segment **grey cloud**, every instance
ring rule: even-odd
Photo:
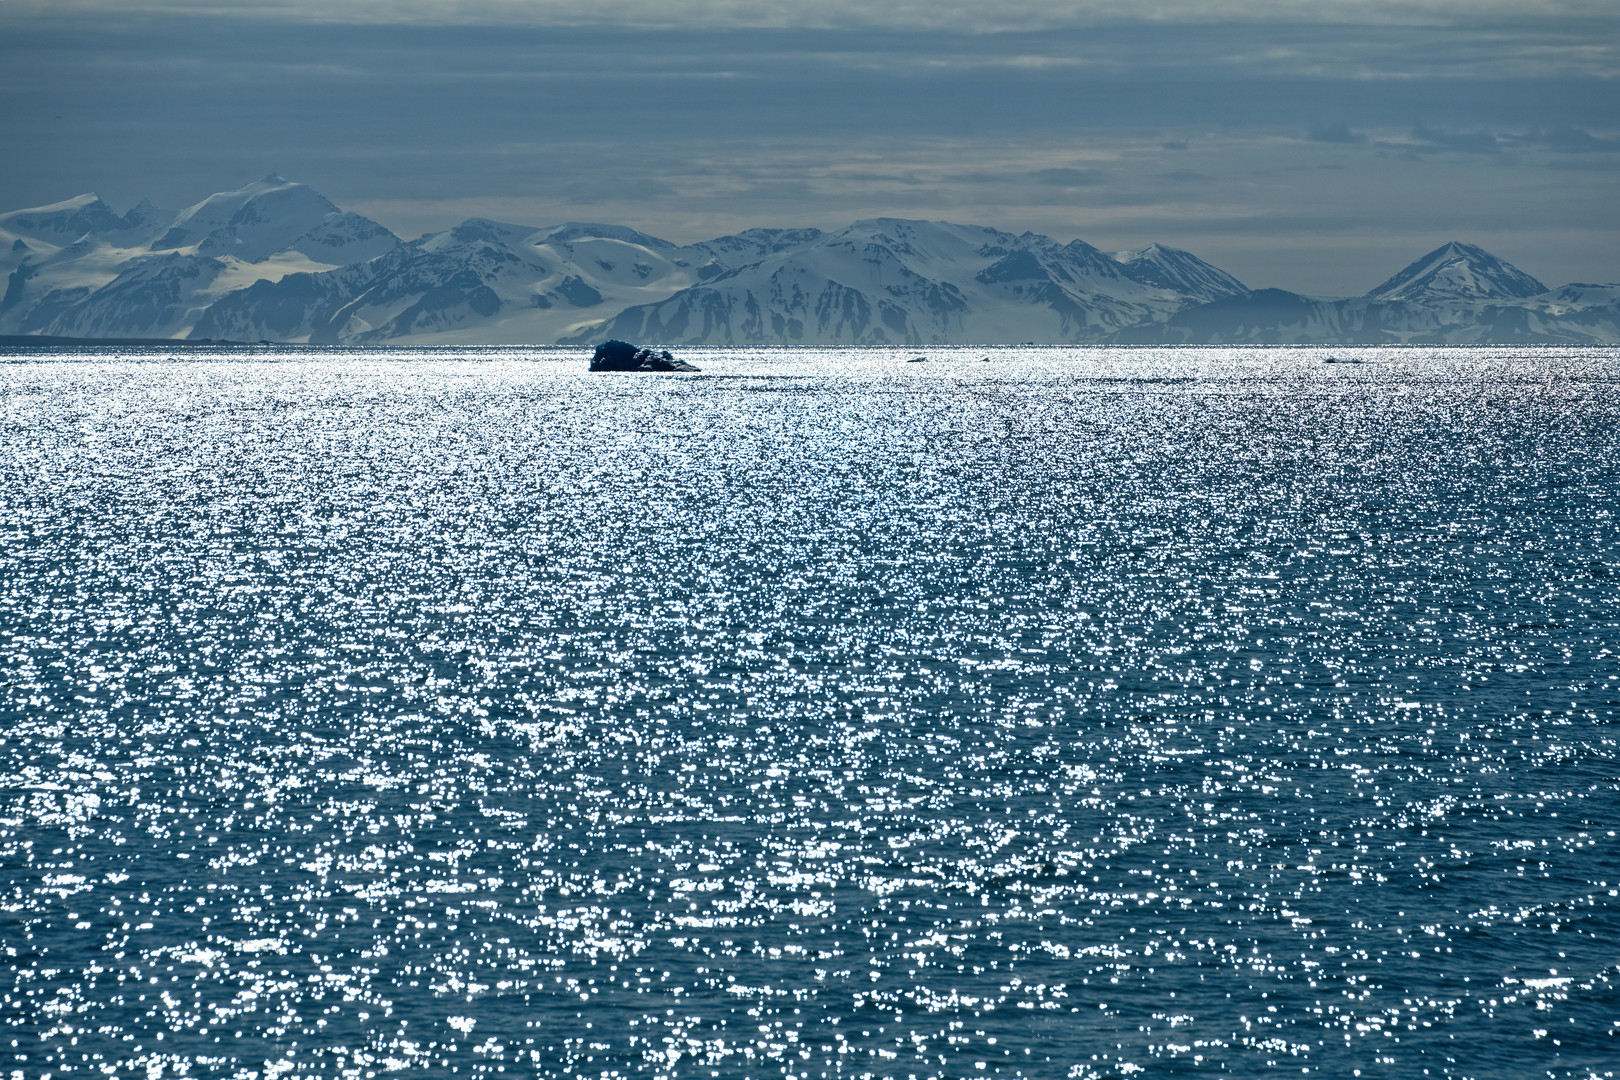
[[[1609,177],[1614,176],[1615,166],[1613,161],[1603,157],[1587,154],[1561,155],[1551,158],[1546,164],[1546,169],[1559,173],[1591,173]]]
[[[1349,0],[1333,5],[1299,5],[1296,0],[1085,0],[1057,5],[1047,0],[1002,0],[991,6],[976,0],[904,0],[880,5],[864,0],[748,0],[546,0],[480,0],[476,3],[418,0],[252,0],[233,4],[214,0],[13,0],[8,6],[30,16],[65,15],[79,20],[100,15],[126,17],[134,15],[204,18],[242,14],[260,19],[327,24],[450,26],[477,25],[528,27],[608,24],[652,28],[866,28],[947,29],[959,32],[1105,26],[1134,23],[1182,23],[1303,21],[1321,25],[1454,26],[1519,16],[1524,0]],[[1607,0],[1538,0],[1535,15],[1543,21],[1606,17]]]
[[[735,197],[748,200],[748,202],[801,204],[815,200],[819,193],[813,185],[806,181],[793,179],[783,179],[770,182],[753,183]]]
[[[1620,153],[1620,138],[1605,138],[1597,136],[1586,130],[1570,127],[1562,127],[1546,131],[1533,131],[1524,135],[1510,138],[1515,143],[1562,153]]]
[[[1420,126],[1414,129],[1412,137],[1418,147],[1476,154],[1495,154],[1514,149],[1532,149],[1567,154],[1608,153],[1620,152],[1620,138],[1599,137],[1586,129],[1566,126],[1547,130],[1531,129],[1522,133],[1482,130],[1459,132],[1449,132]]]
[[[1381,140],[1373,144],[1380,150],[1400,152],[1409,157],[1420,157],[1423,152],[1450,152],[1480,155],[1499,155],[1516,150],[1541,150],[1559,154],[1595,154],[1620,153],[1620,139],[1598,136],[1583,128],[1563,127],[1548,130],[1532,129],[1521,132],[1480,129],[1469,131],[1450,131],[1419,125],[1414,127],[1407,141]],[[1344,140],[1324,139],[1331,142]]]
[[[1315,142],[1346,144],[1362,144],[1368,142],[1368,137],[1361,133],[1354,131],[1345,123],[1312,123],[1309,129],[1308,138]]]
[[[932,182],[913,172],[899,173],[889,173],[869,170],[845,169],[838,172],[839,178],[846,181],[863,181],[882,184],[891,184],[912,187],[924,186]]]
[[[1454,152],[1476,154],[1498,154],[1502,148],[1502,143],[1495,134],[1482,130],[1467,132],[1447,132],[1418,125],[1413,129],[1412,139],[1419,147]]]
[[[768,30],[578,26],[312,25],[242,16],[89,20],[40,8],[36,18],[10,20],[0,38],[0,144],[14,148],[0,174],[0,209],[35,205],[93,189],[121,208],[146,196],[175,207],[274,171],[308,182],[341,204],[392,207],[382,222],[403,232],[445,228],[470,204],[530,208],[506,220],[565,220],[591,204],[591,215],[687,240],[758,224],[840,226],[861,215],[930,216],[1089,238],[1115,228],[1121,248],[1224,230],[1320,250],[1322,233],[1441,215],[1466,223],[1525,217],[1525,204],[1564,206],[1588,220],[1592,235],[1620,239],[1604,171],[1569,166],[1608,160],[1619,81],[1589,76],[1615,52],[1588,23],[1501,19],[1416,33],[1363,23],[1103,21],[1085,30],[970,34],[938,29]],[[1482,178],[1481,153],[1515,161],[1512,192]],[[1344,135],[1400,133],[1397,152],[1373,142],[1347,155]]]
[[[668,184],[651,178],[633,177],[620,177],[608,175],[574,182],[564,185],[561,191],[571,205],[593,205],[623,200],[654,199],[677,194],[676,189]]]
[[[1090,187],[1101,185],[1105,182],[1105,175],[1097,169],[1063,168],[1048,168],[1033,171],[1029,175],[1042,184],[1063,188]]]

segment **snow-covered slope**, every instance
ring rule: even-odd
[[[112,232],[126,228],[128,223],[92,192],[49,205],[0,214],[0,232],[10,237],[6,247],[12,247],[19,239],[58,248],[71,243],[88,233]]]
[[[1511,302],[1468,305],[1350,299],[1316,299],[1278,290],[1260,290],[1243,297],[1228,298],[1180,311],[1163,323],[1126,328],[1110,340],[1122,344],[1613,344],[1620,343],[1620,289],[1619,285],[1572,287]],[[1582,293],[1576,302],[1558,298],[1575,287]]]
[[[1127,325],[1164,318],[1195,299],[1177,290],[1143,280],[1128,267],[1080,240],[1066,245],[1029,232],[1020,236],[985,227],[896,219],[871,219],[832,233],[757,230],[693,247],[751,261],[720,272],[666,300],[627,309],[573,336],[580,343],[604,336],[687,345],[744,343],[817,344],[929,344],[1016,341],[1065,342],[1097,340]]]
[[[258,263],[280,253],[297,252],[322,265],[340,266],[368,260],[399,246],[398,238],[372,220],[341,210],[311,188],[272,175],[232,192],[214,194],[177,215],[167,231],[151,245],[153,251],[175,250],[214,257],[230,255],[245,263]]]
[[[364,265],[326,272],[288,275],[274,282],[262,282],[223,297],[200,318],[193,335],[218,338],[363,344],[380,342],[466,344],[547,343],[569,335],[626,306],[671,295],[697,279],[693,267],[674,244],[620,227],[575,223],[544,229],[474,218],[448,230],[423,237]]]
[[[689,251],[706,255],[710,259],[699,268],[699,277],[710,277],[726,269],[751,264],[774,254],[801,249],[812,245],[824,235],[820,229],[753,228],[742,232],[691,245]]]
[[[1510,264],[1471,244],[1451,242],[1423,256],[1366,294],[1367,299],[1379,301],[1400,301],[1421,303],[1495,301],[1527,298],[1548,291],[1545,285]]]
[[[1114,258],[1125,267],[1126,272],[1137,280],[1207,302],[1229,297],[1243,296],[1250,291],[1241,281],[1186,251],[1158,244],[1152,244],[1140,249],[1115,253]]]
[[[173,213],[144,202],[121,217],[94,194],[0,215],[0,334],[418,344],[593,343],[613,336],[643,344],[945,344],[1131,342],[1620,342],[1620,285],[1571,285],[1555,291],[1472,244],[1451,243],[1424,256],[1362,298],[1321,300],[1273,289],[1257,291],[1188,252],[1157,244],[1109,255],[1085,243],[969,225],[887,218],[864,220],[839,230],[759,228],[683,246],[620,225],[578,222],[543,228],[476,219],[405,244],[374,222],[342,210],[309,188],[273,175]]]
[[[369,260],[400,246],[398,238],[373,221],[339,209],[310,188],[271,176],[239,190],[215,195],[179,213],[163,211],[144,201],[121,218],[93,194],[51,205],[0,215],[0,268],[8,277],[0,305],[0,332],[84,336],[183,336],[219,296],[261,280],[274,280],[296,271],[322,271]]]
[[[147,247],[174,214],[158,211],[146,202],[121,218],[94,194],[88,194],[58,203],[0,215],[0,272],[6,273],[6,290],[0,298],[0,333],[60,333],[56,319],[82,304],[149,255]],[[120,329],[111,332],[118,335],[132,332]],[[131,325],[145,323],[137,318]]]

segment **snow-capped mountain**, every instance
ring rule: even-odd
[[[700,277],[712,276],[724,268],[746,265],[775,254],[811,246],[824,235],[820,229],[752,228],[739,233],[692,245],[690,250],[710,254],[713,261],[700,268]]]
[[[575,222],[543,228],[478,219],[406,243],[369,219],[344,211],[308,187],[272,175],[236,191],[219,193],[177,213],[143,203],[121,216],[94,194],[0,215],[0,334],[373,344],[588,344],[615,337],[650,345],[783,344],[878,344],[1344,342],[1620,342],[1620,285],[1569,285],[1555,291],[1478,247],[1452,242],[1418,260],[1361,298],[1322,300],[1273,289],[1257,291],[1188,252],[1157,244],[1109,255],[1086,243],[943,222],[874,218],[837,230],[759,228],[683,246],[619,225]]]
[[[215,338],[361,344],[385,342],[465,344],[551,342],[574,333],[631,304],[667,297],[697,280],[697,273],[676,245],[621,227],[575,223],[544,230],[474,218],[444,232],[427,235],[366,264],[320,273],[300,273],[258,283],[223,297],[198,319],[194,335]]]
[[[1363,297],[1344,299],[1313,298],[1273,289],[1223,297],[1177,312],[1161,324],[1128,327],[1112,338],[1119,343],[1367,343],[1477,344],[1494,343],[1620,343],[1620,286],[1572,285],[1553,291],[1516,267],[1475,246],[1452,241],[1417,260]]]
[[[94,194],[87,194],[50,205],[0,214],[0,228],[13,238],[7,246],[14,247],[19,243],[30,249],[34,247],[29,241],[57,248],[67,245],[88,233],[109,233],[127,228],[130,224]]]
[[[1236,278],[1185,251],[1158,244],[1152,244],[1144,248],[1115,253],[1113,258],[1125,267],[1127,272],[1137,280],[1209,302],[1219,299],[1246,295],[1250,290]]]
[[[368,261],[401,245],[399,239],[374,221],[340,209],[307,187],[273,175],[236,191],[214,195],[181,212],[167,212],[143,202],[121,218],[93,194],[59,203],[0,215],[0,271],[9,275],[0,307],[0,332],[95,337],[126,336],[170,337],[187,335],[202,312],[221,296],[260,280],[275,280],[293,271],[322,271]]]
[[[1461,301],[1468,302],[1522,299],[1546,292],[1548,288],[1536,279],[1474,245],[1451,241],[1423,256],[1366,294],[1369,300],[1427,303]]]
[[[386,341],[459,343],[584,342],[616,336],[665,344],[761,343],[908,343],[1096,340],[1120,327],[1164,316],[1197,299],[1140,278],[1140,272],[1078,241],[1065,245],[1031,233],[1020,236],[980,227],[884,219],[857,223],[841,231],[756,229],[684,247],[621,227],[576,222],[543,230],[476,219],[420,239],[363,266],[317,274],[293,274],[227,294],[200,317],[193,332],[201,337],[362,344]],[[1185,262],[1212,278],[1234,280],[1182,253]]]
[[[572,336],[578,343],[603,336],[689,345],[752,343],[801,344],[910,344],[1096,341],[1128,325],[1161,320],[1200,298],[1152,279],[1144,267],[1121,262],[1078,240],[1065,245],[1030,232],[1019,236],[986,227],[874,218],[832,233],[757,230],[694,247],[755,261],[718,273],[662,301],[629,308]],[[1177,253],[1212,280],[1224,279],[1243,292],[1236,280],[1184,253]]]
[[[1443,308],[1408,302],[1385,302],[1356,298],[1340,300],[1310,298],[1280,290],[1266,290],[1186,309],[1160,324],[1128,328],[1110,340],[1125,344],[1620,344],[1620,286],[1594,287],[1581,305],[1557,303],[1552,292],[1511,304],[1484,304],[1472,309]]]
[[[213,195],[180,213],[161,237],[151,244],[152,251],[180,251],[208,256],[232,256],[245,263],[259,263],[275,255],[296,252],[324,265],[337,266],[370,260],[398,246],[398,238],[378,224],[353,213],[343,211],[308,186],[293,183],[273,174],[236,191]]]

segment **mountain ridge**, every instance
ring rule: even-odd
[[[1085,242],[948,222],[874,216],[838,229],[763,227],[681,245],[623,225],[583,222],[536,226],[477,218],[407,241],[274,172],[235,191],[216,193],[180,211],[162,211],[145,200],[121,216],[93,193],[0,215],[0,334],[27,337],[194,339],[352,344],[589,344],[612,336],[659,345],[834,344],[863,345],[1213,343],[1620,342],[1620,285],[1571,284],[1553,289],[1476,245],[1454,240],[1420,257],[1361,297],[1315,298],[1276,289],[1256,289],[1189,252],[1160,243],[1110,254]]]

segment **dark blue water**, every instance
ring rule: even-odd
[[[582,356],[560,351],[81,353],[0,358],[0,1076],[1148,1077],[1201,1074],[1488,1078],[1614,1076],[1620,1069],[1620,519],[1620,350],[996,350],[905,354],[871,351],[692,352],[699,376],[586,376]]]

